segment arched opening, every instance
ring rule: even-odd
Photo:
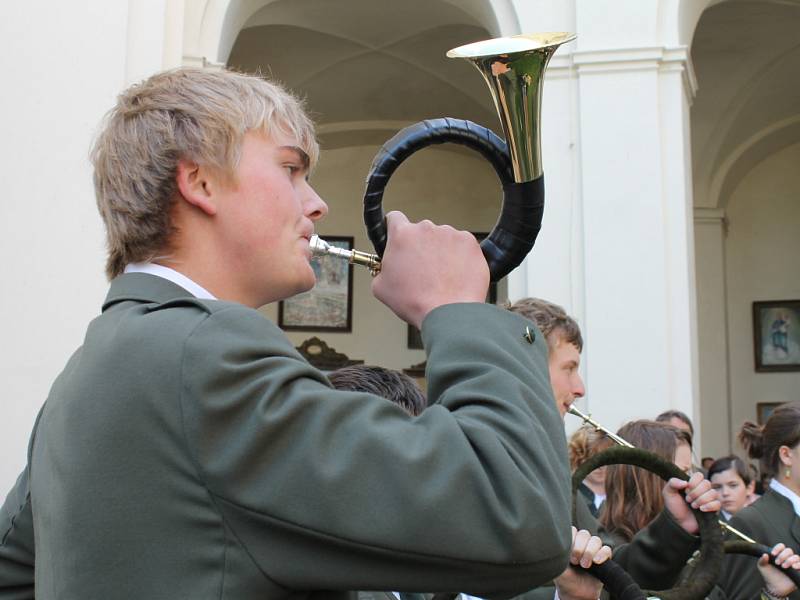
[[[692,43],[692,56],[700,87],[692,110],[692,138],[700,358],[701,409],[711,430],[703,432],[716,454],[738,449],[733,436],[744,420],[755,420],[758,402],[784,402],[795,398],[794,391],[800,382],[798,372],[756,373],[752,302],[800,298],[800,271],[794,261],[783,261],[800,250],[795,231],[800,223],[800,183],[795,168],[800,155],[800,84],[795,75],[800,67],[800,45],[795,37],[800,16],[799,4],[774,1],[726,1],[713,3],[701,16]]]
[[[228,66],[248,72],[259,72],[279,81],[304,98],[308,109],[316,122],[323,156],[311,182],[330,206],[330,215],[318,225],[320,235],[353,237],[356,249],[371,250],[361,217],[363,186],[372,159],[382,144],[401,128],[424,119],[446,116],[468,119],[500,131],[499,122],[486,85],[470,64],[444,57],[449,48],[497,35],[516,33],[514,12],[507,1],[408,0],[401,3],[349,0],[333,3],[317,0],[282,0],[251,2],[229,2],[226,11],[217,8],[219,39],[214,51]],[[428,219],[478,233],[489,232],[498,216],[501,194],[497,179],[489,165],[475,153],[453,146],[442,146],[419,152],[400,167],[386,190],[384,210],[402,209],[412,220]],[[354,269],[352,332],[325,331],[319,334],[328,345],[352,358],[401,369],[425,360],[423,350],[409,347],[407,326],[373,298],[369,290],[371,276],[363,269]],[[316,333],[290,330],[286,335],[297,345]],[[275,320],[278,307],[264,307],[264,312]],[[502,298],[506,290],[503,282],[498,293]],[[213,12],[209,6],[205,19]]]

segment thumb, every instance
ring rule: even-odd
[[[390,211],[386,216],[387,229],[390,231],[398,227],[409,223],[409,219],[405,215],[405,214],[399,211]]]

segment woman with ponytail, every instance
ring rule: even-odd
[[[781,542],[795,550],[800,549],[800,403],[795,402],[782,405],[775,409],[763,427],[746,421],[739,432],[739,440],[750,458],[760,460],[762,472],[768,473],[772,479],[762,498],[738,512],[732,518],[731,525],[760,543],[771,546]],[[762,588],[762,583],[756,572],[756,560],[748,555],[727,555],[722,578],[722,587],[729,600],[750,600],[761,595],[769,600],[782,596],[781,591]],[[788,597],[794,600],[800,600],[800,591],[795,590]]]

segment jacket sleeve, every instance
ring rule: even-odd
[[[29,481],[31,450],[41,414],[40,410],[31,438],[28,450],[28,464],[9,493],[0,511],[0,600],[26,600],[34,598],[34,581],[35,549],[33,521]]]
[[[292,589],[387,589],[411,591],[463,591],[477,595],[512,595],[550,579],[565,569],[570,545],[569,512],[569,478],[563,424],[554,405],[547,372],[547,349],[540,334],[532,345],[523,336],[530,322],[488,304],[464,304],[439,307],[426,318],[422,331],[428,353],[429,408],[415,419],[384,399],[371,395],[333,390],[324,375],[305,362],[275,326],[253,311],[228,307],[209,316],[185,342],[182,406],[187,443],[195,456],[202,479],[230,527],[265,574],[280,584]]]
[[[699,538],[688,533],[675,521],[667,511],[663,510],[648,526],[637,533],[630,543],[622,545],[615,549],[614,558],[632,577],[642,589],[655,590],[663,590],[673,587],[686,564],[699,545]]]

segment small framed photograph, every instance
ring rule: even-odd
[[[757,421],[758,425],[764,425],[772,413],[775,408],[781,405],[781,403],[757,403]]]
[[[352,265],[343,260],[328,256],[324,256],[312,260],[311,264],[316,276],[316,283],[313,289],[278,303],[278,326],[285,330],[312,331],[329,331],[350,332],[352,328],[352,300],[353,272]],[[325,236],[325,240],[332,245],[349,250],[353,249],[354,237]]]
[[[759,372],[784,371],[800,371],[800,300],[782,300],[780,301],[771,301],[753,302],[755,369]]]

